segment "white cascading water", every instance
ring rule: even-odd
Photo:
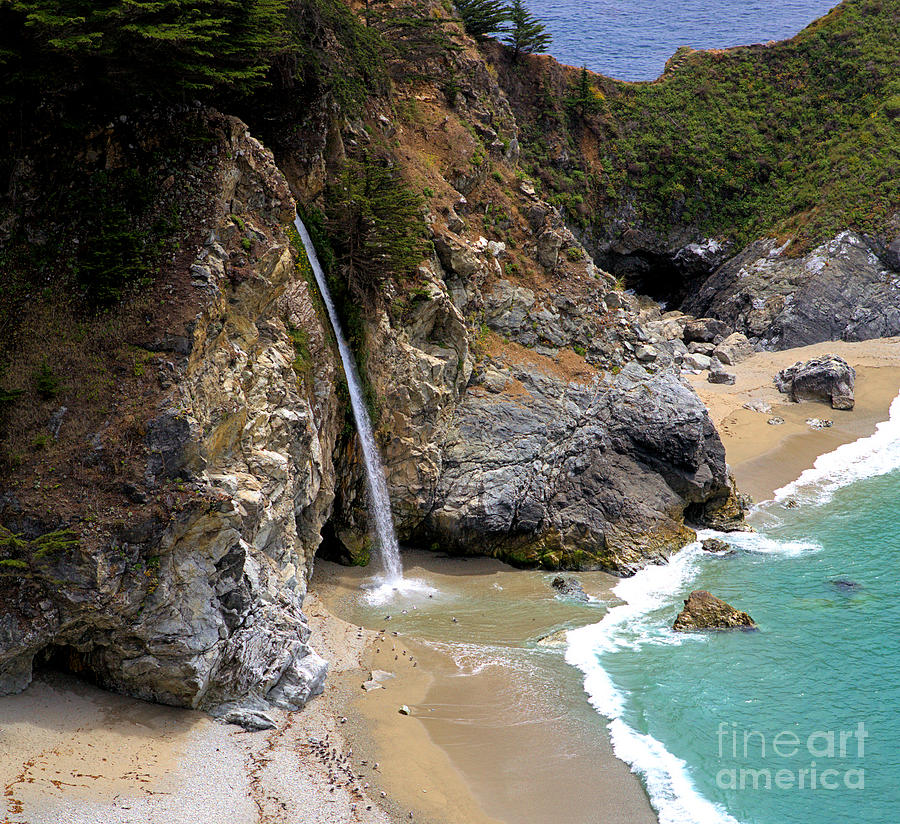
[[[383,467],[373,433],[353,355],[343,334],[331,295],[313,243],[302,220],[297,216],[294,223],[301,238],[335,334],[347,381],[353,414],[363,453],[365,464],[370,513],[374,523],[379,549],[387,584],[395,585],[402,580],[402,566],[390,506],[390,500]]]

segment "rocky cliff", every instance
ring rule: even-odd
[[[806,254],[795,257],[788,256],[789,248],[771,238],[756,241],[719,267],[683,305],[685,311],[701,316],[708,315],[719,319],[747,335],[754,344],[766,349],[785,349],[830,340],[856,341],[900,335],[900,260],[893,257],[888,247],[874,239],[849,231],[844,231]],[[891,222],[900,242],[900,212]]]
[[[181,327],[143,329],[140,369],[146,402],[129,416],[141,437],[126,458],[120,451],[122,411],[113,403],[100,427],[75,447],[74,459],[58,468],[76,489],[108,486],[103,508],[84,495],[80,505],[35,509],[35,497],[14,482],[2,498],[3,537],[0,541],[0,692],[19,691],[29,683],[35,659],[59,663],[116,690],[161,703],[202,708],[248,726],[265,726],[268,705],[299,707],[322,687],[327,665],[308,645],[309,631],[301,607],[313,559],[334,496],[333,450],[339,425],[336,366],[328,331],[318,315],[296,251],[286,233],[295,212],[293,199],[271,156],[236,119],[213,115],[206,126],[213,141],[205,234],[197,254],[163,288],[163,295],[181,294],[188,311]],[[63,409],[49,452],[64,448],[79,430]]]
[[[368,547],[364,485],[330,334],[289,227],[297,204],[315,220],[368,388],[400,536],[407,542],[460,554],[485,554],[526,566],[606,569],[622,575],[664,558],[694,537],[693,526],[740,528],[742,515],[717,432],[681,371],[732,361],[756,347],[783,347],[831,337],[858,339],[900,331],[900,306],[895,299],[897,224],[886,201],[852,232],[837,232],[859,216],[815,203],[815,220],[797,229],[794,245],[759,238],[784,234],[802,203],[766,201],[767,228],[742,212],[767,183],[779,197],[800,187],[786,159],[734,156],[720,145],[700,152],[703,168],[729,168],[728,178],[671,189],[663,173],[677,162],[693,173],[682,142],[636,140],[629,125],[639,91],[589,77],[590,101],[573,86],[576,73],[543,58],[526,58],[515,68],[497,47],[471,41],[444,4],[426,0],[372,10],[365,28],[341,15],[342,34],[317,18],[315,49],[365,36],[393,38],[383,65],[336,64],[354,79],[384,71],[364,102],[350,106],[337,83],[294,84],[289,106],[243,106],[252,130],[271,140],[274,156],[236,119],[205,111],[188,136],[200,154],[179,156],[159,185],[169,198],[198,198],[189,230],[151,285],[110,311],[67,325],[44,311],[54,296],[29,290],[19,306],[45,336],[16,335],[0,400],[10,413],[3,439],[6,474],[0,502],[0,689],[22,689],[36,663],[58,662],[109,687],[156,701],[203,708],[250,726],[265,725],[268,706],[300,706],[321,687],[326,665],[312,649],[301,605],[322,534],[336,555],[363,562]],[[416,230],[428,241],[416,265],[362,281],[348,262],[335,202],[351,184],[346,171],[376,169],[380,176],[417,197]],[[661,82],[648,85],[648,112],[681,99],[675,92],[706,71],[711,98],[736,53],[741,74],[771,59],[783,71],[804,50],[778,46],[706,56],[680,53]],[[80,160],[114,171],[140,139],[126,116],[92,137]],[[837,42],[861,1],[828,18],[822,37]],[[716,320],[697,321],[624,290],[628,285]],[[730,236],[714,231],[727,218],[741,227]],[[890,112],[880,109],[867,129],[881,129]],[[705,196],[721,212],[692,212]],[[872,88],[882,91],[884,78],[873,69]],[[21,164],[17,185],[36,169]],[[683,131],[699,141],[698,121]],[[158,149],[159,134],[140,149]]]
[[[693,536],[690,524],[739,525],[741,516],[727,472],[722,445],[701,403],[679,377],[682,343],[656,334],[644,323],[661,315],[654,305],[644,307],[607,273],[597,267],[556,206],[544,199],[519,167],[519,125],[505,93],[483,55],[452,21],[445,21],[448,48],[429,54],[416,82],[398,92],[393,109],[377,111],[368,123],[346,121],[328,137],[333,157],[365,158],[387,138],[406,185],[424,192],[425,219],[434,252],[416,271],[413,282],[390,278],[368,302],[362,356],[380,409],[379,431],[400,539],[456,553],[489,554],[520,565],[606,569],[625,574],[678,548]],[[345,558],[360,559],[366,554],[358,541],[364,489],[351,459],[340,480],[339,506],[333,524]],[[299,199],[316,200],[306,181],[328,178],[325,151],[316,156],[322,171],[291,175]],[[452,102],[443,83],[422,78],[455,78]],[[446,11],[428,4],[429,16],[445,17]],[[645,342],[659,344],[648,357]]]

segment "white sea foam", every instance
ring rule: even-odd
[[[408,578],[402,578],[395,580],[387,580],[376,578],[372,584],[364,588],[364,598],[370,605],[381,605],[400,601],[414,603],[419,603],[423,599],[438,592],[435,588],[422,581]]]
[[[704,553],[698,542],[688,546],[666,564],[648,566],[629,579],[622,580],[613,591],[624,603],[611,609],[600,623],[569,631],[566,661],[585,672],[584,687],[591,704],[611,721],[608,726],[614,753],[643,778],[661,824],[738,824],[723,808],[703,797],[693,785],[684,762],[669,752],[661,742],[630,727],[623,718],[626,707],[626,696],[618,689],[602,666],[600,658],[602,653],[649,643],[680,643],[687,639],[671,632],[655,613],[670,606],[673,600],[696,574]],[[711,532],[700,533],[701,539],[718,533]]]
[[[807,540],[778,540],[768,537],[764,534],[755,532],[725,534],[709,531],[708,536],[704,530],[703,537],[715,536],[723,539],[733,546],[747,553],[778,555],[786,557],[794,557],[804,554],[821,551],[822,547],[819,542]]]
[[[815,462],[813,467],[803,472],[798,479],[776,490],[774,494],[775,502],[793,498],[806,503],[819,504],[826,503],[837,490],[861,479],[883,475],[900,468],[900,395],[891,404],[888,420],[878,424],[875,432],[870,436],[839,447],[833,451],[820,456]]]

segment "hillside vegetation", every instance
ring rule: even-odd
[[[702,52],[679,49],[657,82],[627,83],[562,67],[547,59],[531,58],[527,75],[511,65],[504,50],[493,51],[504,84],[520,114],[527,158],[555,199],[578,222],[609,238],[612,218],[620,219],[613,231],[621,236],[633,230],[665,238],[687,227],[703,235],[729,238],[740,244],[766,234],[796,237],[795,252],[846,228],[877,234],[898,204],[897,180],[900,175],[900,4],[894,0],[847,0],[791,40],[770,44]]]

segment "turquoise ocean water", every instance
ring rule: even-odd
[[[527,0],[526,5],[545,24],[554,38],[550,51],[562,63],[577,66],[585,65],[591,70],[624,80],[653,80],[662,72],[666,61],[679,46],[686,45],[696,48],[722,48],[791,37],[836,5],[835,0],[667,0],[563,0]]]
[[[725,536],[737,550],[732,556],[712,556],[692,544],[664,566],[650,567],[618,585],[615,592],[625,603],[610,610],[601,622],[568,633],[567,660],[585,673],[585,689],[593,706],[607,718],[615,752],[641,775],[663,823],[740,822],[744,824],[820,824],[825,821],[893,824],[900,819],[900,591],[900,400],[894,400],[890,419],[872,436],[832,452],[750,517],[759,532]],[[684,635],[668,629],[680,603],[692,589],[707,589],[754,616],[761,631]]]

